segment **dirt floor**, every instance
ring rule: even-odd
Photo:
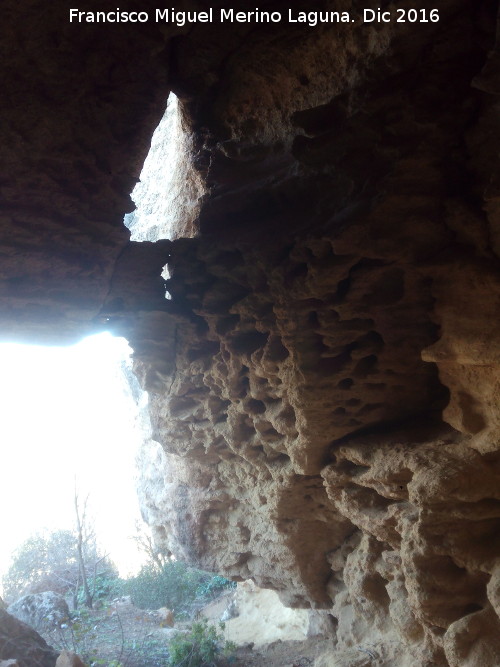
[[[302,641],[278,641],[254,650],[250,648],[240,647],[237,652],[235,666],[244,667],[312,667],[316,658],[328,648],[331,644],[330,640],[313,638]]]
[[[67,649],[76,653],[89,665],[95,664],[104,666],[121,664],[125,667],[165,667],[169,656],[168,642],[172,635],[172,630],[161,627],[160,620],[152,613],[137,608],[130,604],[113,606],[102,609],[90,610],[79,610],[79,616],[65,627],[49,631],[36,628],[49,644],[58,650]]]
[[[169,652],[168,645],[173,635],[190,627],[190,623],[177,623],[175,628],[162,627],[160,619],[155,613],[139,609],[129,604],[90,611],[81,611],[81,618],[65,628],[42,632],[44,638],[55,648],[61,650],[65,648],[77,653],[90,665],[115,665],[120,664],[124,667],[164,667],[168,664]],[[251,644],[238,647],[235,653],[224,664],[230,667],[312,667],[317,656],[328,648],[330,640],[308,639],[304,641],[278,641],[256,648]]]

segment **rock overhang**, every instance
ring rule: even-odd
[[[473,664],[498,651],[491,631],[480,633],[473,649],[464,638],[463,628],[477,628],[479,613],[495,628],[497,550],[494,534],[498,521],[498,332],[494,323],[499,304],[497,175],[499,126],[495,81],[494,3],[443,2],[440,23],[396,29],[391,25],[310,28],[238,25],[223,37],[219,26],[142,26],[111,32],[69,25],[57,2],[48,7],[34,1],[9,5],[10,36],[3,43],[6,66],[3,147],[7,176],[3,182],[2,336],[66,342],[101,327],[115,327],[135,348],[136,372],[150,395],[154,435],[162,447],[160,463],[145,468],[142,491],[145,514],[173,550],[204,566],[275,588],[289,604],[327,607],[338,620],[338,645],[377,635],[419,647],[420,663]],[[177,93],[193,135],[192,162],[206,185],[193,238],[142,244],[131,243],[122,222],[152,131],[163,113],[169,88]],[[160,275],[165,263],[171,273],[166,287]],[[453,579],[454,602],[445,594]]]

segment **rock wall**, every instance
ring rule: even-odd
[[[497,536],[500,518],[499,383],[500,334],[497,323],[500,302],[498,174],[499,58],[495,40],[497,1],[441,1],[439,23],[285,27],[241,24],[228,31],[216,25],[182,29],[153,25],[102,33],[65,24],[55,3],[48,8],[33,0],[26,3],[40,43],[18,50],[19,29],[2,45],[8,57],[7,84],[18,96],[3,111],[8,180],[1,307],[2,335],[64,341],[105,326],[129,338],[135,350],[135,372],[149,395],[153,438],[143,453],[140,491],[144,513],[159,540],[191,563],[276,590],[287,605],[317,609],[329,618],[339,663],[358,645],[371,645],[369,658],[381,665],[478,666],[500,664],[499,544]],[[172,194],[183,217],[171,240],[156,241],[164,229],[145,243],[129,242],[120,218],[131,209],[129,194],[155,125],[162,114],[169,88],[178,95],[189,138],[189,168],[203,186],[201,200],[189,186]],[[334,9],[358,12],[366,3],[341,0]],[[29,58],[37,47],[37,68]],[[160,278],[166,263],[169,279]]]
[[[240,58],[232,65],[231,84],[240,77],[270,91],[260,99],[259,118],[242,114],[242,94],[251,99],[252,91],[225,85],[224,112],[214,122],[215,132],[225,131],[223,143],[204,138],[210,196],[201,210],[199,238],[175,242],[170,249],[168,290],[178,319],[173,344],[177,352],[167,379],[149,385],[154,438],[162,445],[161,464],[142,481],[143,507],[159,538],[188,560],[274,588],[288,605],[326,608],[334,621],[338,653],[366,641],[381,665],[494,665],[500,659],[493,595],[498,548],[495,537],[498,527],[498,338],[499,286],[496,209],[485,196],[497,160],[478,137],[486,130],[493,137],[495,97],[478,93],[483,58],[477,46],[486,35],[487,15],[475,11],[476,39],[464,27],[471,17],[471,6],[454,13],[451,4],[446,30],[428,31],[425,46],[381,29],[373,32],[362,63],[354,56],[327,80],[305,75],[329,49],[311,46],[299,72],[292,57],[275,68],[272,90],[261,83],[271,72]],[[155,366],[137,361],[137,372],[145,378]],[[357,35],[354,31],[346,40],[355,53]],[[286,113],[277,115],[278,96]]]

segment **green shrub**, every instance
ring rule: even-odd
[[[188,616],[194,602],[205,599],[210,599],[214,597],[215,592],[235,585],[222,577],[213,575],[190,567],[179,561],[169,561],[160,568],[151,565],[143,566],[137,575],[121,581],[119,595],[130,595],[135,606],[144,609],[156,609],[162,607],[167,607],[172,610],[177,617]]]
[[[204,620],[193,624],[189,633],[176,635],[172,639],[169,646],[170,654],[169,663],[170,667],[215,667],[234,652],[236,647],[232,642],[226,642],[222,633],[217,630],[216,626],[208,624],[208,620]],[[224,630],[224,623],[219,623],[220,630]]]
[[[236,582],[231,581],[220,575],[210,575],[209,578],[200,583],[196,592],[197,598],[206,599],[212,599],[216,597],[225,590],[228,590],[236,587]]]
[[[121,589],[121,581],[116,574],[108,572],[104,572],[97,575],[95,579],[96,580],[90,579],[90,585],[94,602],[101,601],[101,602],[107,599],[111,599],[118,596]],[[83,588],[81,585],[78,589],[77,596],[78,605],[81,606],[85,603],[85,593]]]

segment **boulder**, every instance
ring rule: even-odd
[[[163,607],[158,609],[156,613],[159,618],[161,627],[167,626],[172,628],[174,625],[174,616],[172,611],[165,607]]]
[[[7,611],[18,619],[38,629],[44,629],[53,628],[60,625],[69,619],[70,614],[68,606],[64,598],[59,594],[49,591],[41,593],[31,594],[24,596],[8,607]]]
[[[63,650],[55,663],[55,667],[86,667],[85,665],[79,657],[79,656],[72,652],[67,650]]]
[[[124,595],[126,596],[121,596],[114,599],[113,598],[112,604],[115,606],[128,606],[132,605],[132,599],[130,595]]]
[[[0,660],[8,662],[14,660],[11,667],[16,664],[20,667],[54,667],[58,655],[35,630],[8,613],[4,610],[0,610]]]
[[[200,612],[200,616],[206,618],[212,622],[223,621],[225,625],[224,634],[226,639],[239,645],[243,645],[251,642],[257,647],[278,641],[300,641],[306,638],[309,619],[309,611],[301,609],[291,609],[284,606],[275,591],[260,588],[251,580],[239,583],[236,589],[207,605]]]

